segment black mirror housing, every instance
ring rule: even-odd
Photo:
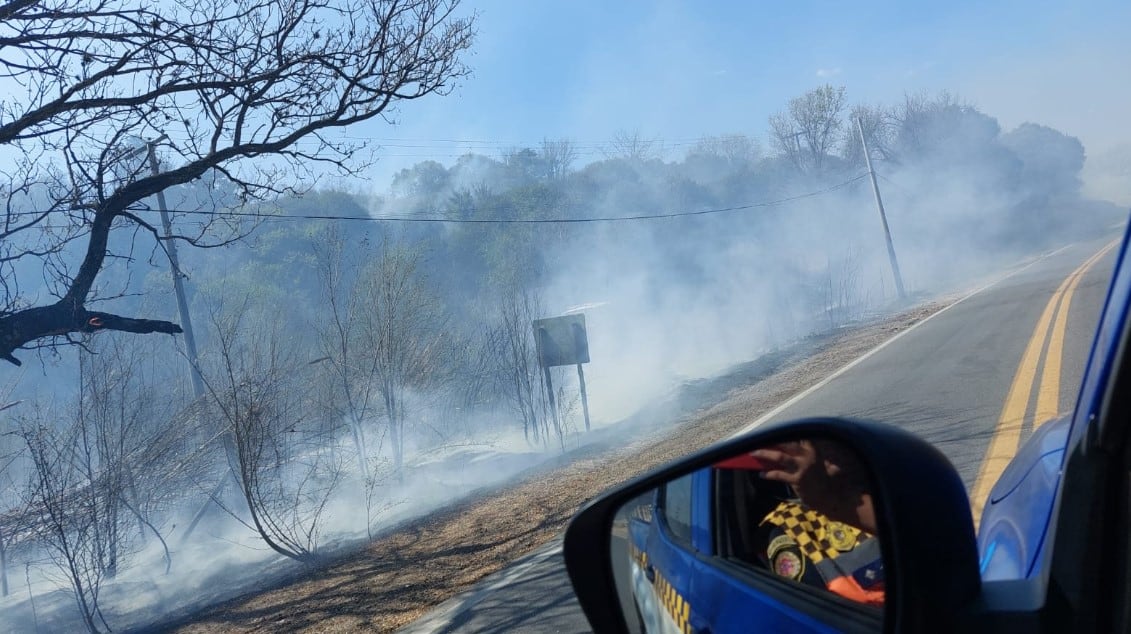
[[[974,524],[964,484],[949,460],[927,442],[897,427],[877,423],[823,417],[773,425],[715,445],[639,477],[588,503],[572,520],[565,534],[563,550],[570,580],[591,626],[598,632],[625,632],[626,627],[618,599],[609,552],[605,547],[617,510],[630,500],[673,479],[745,451],[800,437],[823,437],[839,441],[858,454],[873,481],[876,511],[885,565],[887,597],[884,606],[884,625],[888,631],[951,631],[963,608],[981,592]]]

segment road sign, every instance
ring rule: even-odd
[[[578,314],[535,320],[533,326],[539,363],[543,370],[550,406],[556,425],[560,425],[553,389],[550,368],[555,366],[576,365],[578,374],[586,431],[590,430],[590,422],[584,374],[582,364],[590,362],[584,314]]]
[[[549,367],[581,364],[590,362],[584,316],[584,314],[576,314],[536,320],[533,324],[539,362],[542,367]]]

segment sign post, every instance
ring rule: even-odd
[[[577,367],[584,416],[585,428],[587,432],[590,430],[590,421],[583,368],[582,364],[578,362]]]
[[[555,425],[560,431],[560,421],[552,386],[550,368],[555,366],[576,365],[578,374],[586,431],[590,431],[590,418],[588,408],[587,395],[582,364],[590,362],[585,324],[584,313],[551,318],[534,320],[533,326],[539,363],[543,369],[552,414]]]
[[[561,436],[562,430],[557,409],[555,396],[553,390],[550,366],[543,365],[544,379],[548,397],[552,418],[556,432]]]

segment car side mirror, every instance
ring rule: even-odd
[[[563,550],[569,577],[586,616],[595,632],[778,630],[826,631],[950,631],[963,608],[979,595],[980,581],[973,522],[965,487],[951,463],[932,445],[892,425],[839,419],[810,419],[768,427],[711,447],[642,476],[588,503],[572,520],[565,534]]]

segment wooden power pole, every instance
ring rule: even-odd
[[[856,121],[870,178],[875,199],[883,227],[889,259],[898,295],[901,300],[906,300],[906,294],[891,235],[876,177],[872,164],[862,125],[862,119],[858,117]]]
[[[172,237],[172,229],[163,189],[156,194],[166,239],[165,249],[170,261],[175,293],[190,367],[190,374],[195,398],[200,399],[205,393],[204,384],[199,372],[196,345],[189,310],[178,259],[175,241]],[[155,143],[162,139],[147,143],[148,162],[153,176],[159,175],[159,166],[155,151]]]

